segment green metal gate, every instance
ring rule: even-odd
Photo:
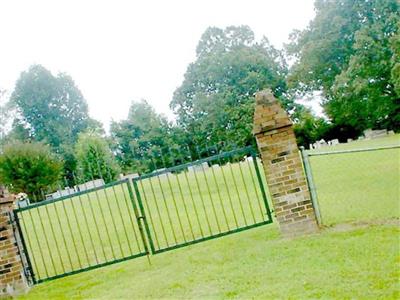
[[[133,180],[133,185],[144,222],[151,251],[154,254],[219,237],[252,228],[271,223],[272,219],[255,151],[252,147],[227,152],[141,176]]]
[[[33,283],[38,283],[70,275],[149,254],[155,254],[271,223],[272,219],[260,169],[261,165],[253,147],[246,147],[171,167],[157,170],[132,179],[127,179],[88,189],[51,200],[44,201],[13,211],[25,253],[26,273],[30,275]]]
[[[27,263],[27,271],[33,283],[38,283],[78,273],[149,254],[146,244],[140,216],[134,200],[130,182],[126,179],[51,200],[44,201],[25,207],[14,210],[14,218],[17,224]]]

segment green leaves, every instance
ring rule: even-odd
[[[292,41],[287,47],[288,53],[297,59],[289,74],[289,84],[298,91],[309,91],[322,90],[325,100],[325,111],[336,125],[353,127],[357,133],[368,128],[375,128],[400,129],[400,120],[398,116],[400,111],[399,94],[395,87],[398,81],[396,51],[396,35],[398,35],[400,17],[399,12],[399,3],[395,0],[380,0],[374,1],[352,0],[328,1],[318,0],[316,4],[316,16],[307,29],[292,35]]]
[[[22,73],[16,84],[15,89],[11,97],[11,101],[15,104],[21,116],[20,120],[14,126],[17,131],[18,126],[26,128],[32,138],[37,141],[45,141],[55,148],[59,147],[62,144],[71,144],[75,143],[78,133],[86,129],[91,123],[88,113],[88,106],[82,94],[76,86],[71,77],[63,73],[53,76],[50,71],[39,65],[32,65],[28,71]]]
[[[77,171],[79,179],[83,181],[83,182],[95,179],[104,179],[105,183],[115,180],[120,171],[118,166],[106,140],[95,132],[87,132],[79,134],[78,140],[75,146],[75,155],[77,162]]]
[[[202,36],[197,48],[197,58],[195,62],[190,64],[186,72],[184,81],[180,87],[175,91],[173,99],[170,105],[177,115],[177,123],[188,136],[188,144],[195,145],[215,144],[220,142],[233,143],[240,145],[249,145],[253,138],[251,133],[253,112],[254,93],[265,88],[271,88],[277,96],[284,98],[284,93],[286,89],[285,76],[287,72],[286,64],[281,53],[271,46],[266,39],[259,42],[255,41],[254,34],[248,26],[231,26],[224,29],[212,27],[207,29]]]
[[[4,147],[3,152],[0,156],[0,181],[10,187],[11,191],[16,193],[23,192],[27,193],[34,202],[37,197],[41,197],[41,191],[55,186],[61,178],[63,165],[62,161],[50,151],[50,147],[41,143],[30,143],[14,142]]]

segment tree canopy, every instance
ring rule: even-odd
[[[196,145],[213,144],[219,142],[234,143],[238,145],[245,145],[250,144],[253,138],[251,133],[254,104],[254,93],[267,87],[272,89],[275,95],[285,100],[286,83],[285,78],[287,71],[286,63],[281,53],[269,44],[268,40],[256,41],[250,28],[246,26],[231,26],[224,29],[209,27],[202,36],[197,47],[197,57],[195,62],[191,63],[188,67],[182,84],[174,93],[173,99],[170,105],[177,116],[177,123],[188,136],[187,144]]]
[[[23,192],[28,194],[32,200],[42,199],[42,192],[46,192],[46,189],[56,187],[58,182],[61,178],[62,172],[62,163],[61,159],[51,152],[50,147],[41,143],[31,142],[33,143],[22,143],[19,140],[5,146],[0,156],[0,181],[8,186],[15,193]]]
[[[333,124],[353,127],[359,132],[367,128],[378,128],[399,129],[399,95],[395,88],[398,78],[397,68],[398,60],[398,45],[396,41],[399,25],[399,3],[395,0],[378,0],[374,1],[358,0],[341,0],[335,1],[317,0],[315,4],[316,16],[306,30],[294,32],[291,37],[292,41],[287,47],[288,53],[297,59],[289,74],[289,82],[292,87],[303,92],[321,90],[325,98],[324,107]]]
[[[83,182],[89,181],[95,179],[102,179],[106,182],[114,181],[119,173],[119,168],[111,151],[109,145],[106,140],[97,133],[93,131],[89,131],[84,133],[80,133],[75,148],[75,155],[77,162],[77,177]]]
[[[88,107],[86,101],[70,76],[64,73],[60,73],[56,76],[40,65],[32,65],[29,70],[22,73],[11,96],[11,101],[15,105],[20,117],[14,121],[14,128],[17,130],[25,129],[31,139],[38,141],[43,141],[48,143],[55,148],[59,147],[63,144],[71,145],[76,141],[78,134],[95,123],[88,117]]]
[[[158,149],[170,144],[171,132],[171,127],[166,118],[156,113],[153,107],[144,100],[137,102],[132,102],[127,119],[119,122],[113,122],[111,125],[111,136],[114,142],[114,148],[118,160],[124,171],[136,171],[140,172],[146,169],[150,169],[150,165],[139,166],[138,163],[141,160],[149,160],[152,152],[156,149]]]

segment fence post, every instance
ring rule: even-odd
[[[318,198],[313,178],[311,167],[309,160],[308,154],[306,153],[305,148],[302,146],[300,147],[303,161],[304,169],[306,175],[307,181],[311,196],[311,198],[315,213],[317,222],[320,227],[322,224],[322,220],[318,202]]]
[[[13,225],[12,213],[15,199],[13,195],[9,194],[6,188],[0,185],[0,296],[13,296],[27,292],[29,288],[24,271],[23,265],[18,245],[18,239],[14,230]]]
[[[280,227],[281,233],[285,236],[292,236],[315,232],[318,230],[315,213],[303,168],[299,151],[293,129],[292,123],[287,114],[270,91],[266,90],[256,93],[256,104],[254,116],[254,124],[253,133],[256,137],[258,148],[261,154],[263,164],[269,190],[272,198],[275,214]]]

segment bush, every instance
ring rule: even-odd
[[[41,198],[41,191],[55,186],[62,176],[63,164],[61,160],[56,155],[51,152],[50,147],[42,143],[33,143],[12,142],[4,147],[3,151],[0,155],[0,182],[8,186],[10,190],[15,193],[25,192],[31,200],[36,201]]]
[[[77,162],[78,171],[78,175],[81,180],[86,181],[103,178],[106,183],[113,181],[116,177],[120,170],[105,138],[93,132],[88,132],[79,134],[78,140],[75,146],[75,154]]]

